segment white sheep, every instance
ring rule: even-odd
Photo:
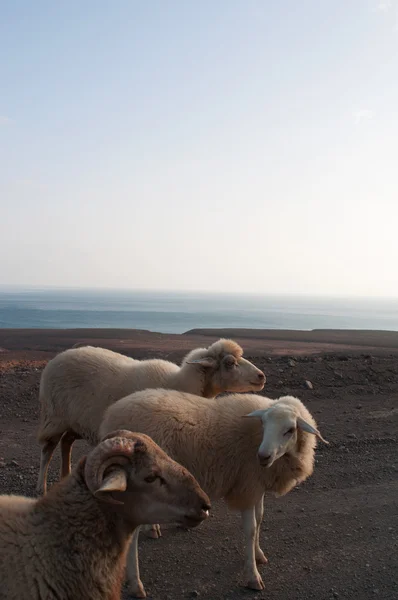
[[[167,453],[191,471],[212,500],[224,498],[229,508],[241,512],[246,548],[244,575],[247,586],[253,589],[263,589],[264,585],[255,562],[262,564],[267,562],[259,544],[259,535],[263,512],[263,495],[268,492],[282,496],[313,473],[316,436],[323,439],[317,428],[315,421],[299,399],[291,396],[282,397],[275,401],[258,395],[240,394],[223,396],[215,402],[185,393],[163,390],[144,390],[130,395],[120,400],[106,411],[100,430],[101,436],[118,426],[149,434]],[[134,534],[127,567],[130,592],[137,597],[145,597],[145,591],[139,576],[138,561],[138,541],[139,529]]]
[[[180,390],[211,398],[228,391],[240,392],[261,390],[266,382],[263,372],[242,357],[242,348],[232,340],[220,339],[206,349],[200,348],[193,350],[184,358],[181,367],[171,362],[158,359],[139,361],[106,349],[87,346],[70,349],[59,354],[48,363],[42,374],[40,385],[40,423],[37,437],[42,447],[37,489],[38,493],[46,493],[48,467],[56,447],[61,439],[61,477],[70,473],[71,448],[74,440],[83,438],[94,445],[98,442],[98,429],[106,408],[119,399],[134,391],[157,387]]]
[[[207,517],[210,506],[209,499],[189,472],[171,459],[150,438],[127,431],[116,431],[103,441],[85,458],[81,460],[72,474],[53,487],[47,495],[39,499],[16,496],[0,496],[0,599],[7,600],[120,600],[127,551],[134,528],[151,520],[173,521],[177,519],[189,527],[196,527]]]

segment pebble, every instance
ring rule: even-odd
[[[305,385],[307,388],[312,390],[313,389],[313,385],[311,381],[307,380],[305,380]]]

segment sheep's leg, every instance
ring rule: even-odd
[[[134,532],[132,538],[128,552],[126,568],[127,574],[128,590],[131,595],[137,598],[145,598],[146,594],[143,583],[140,578],[139,565],[138,540],[139,539],[140,527],[137,527]]]
[[[265,564],[269,561],[264,554],[260,547],[260,533],[264,510],[263,505],[264,496],[262,496],[258,503],[255,506],[256,527],[255,548],[255,556],[257,564]]]
[[[256,565],[255,546],[256,542],[257,526],[255,508],[253,507],[249,509],[241,512],[243,528],[246,543],[245,554],[245,560],[244,575],[247,587],[257,590],[261,590],[265,587]]]
[[[153,525],[146,525],[142,527],[143,531],[145,531],[147,536],[152,538],[155,539],[162,537],[160,526],[161,525],[155,524]]]
[[[36,493],[45,495],[47,491],[47,478],[48,468],[55,449],[62,435],[58,435],[46,441],[42,446],[41,450],[40,467],[36,488]]]
[[[72,446],[75,440],[81,438],[71,430],[67,430],[63,435],[61,439],[61,479],[65,477],[70,474],[71,470],[71,456]]]

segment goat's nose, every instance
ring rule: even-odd
[[[271,456],[271,454],[266,455],[264,454],[260,454],[259,452],[259,457],[260,461],[265,462],[270,460]]]
[[[259,380],[263,381],[264,379],[265,381],[265,374],[261,372],[259,372],[258,376]]]
[[[195,512],[195,518],[200,518],[198,519],[204,520],[208,518],[209,517],[209,513],[211,506],[209,503],[202,503],[198,512]]]

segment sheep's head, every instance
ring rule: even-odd
[[[295,453],[300,432],[305,432],[315,436],[327,444],[309,413],[302,407],[306,414],[306,418],[303,418],[300,409],[301,402],[298,399],[290,397],[286,397],[278,400],[268,408],[256,410],[244,417],[247,418],[253,418],[261,420],[263,427],[263,436],[262,441],[258,449],[258,458],[261,465],[268,468],[278,459],[284,455],[290,453]]]
[[[211,397],[223,392],[240,392],[261,391],[265,384],[266,378],[263,372],[252,363],[242,357],[243,351],[241,347],[235,342],[231,340],[221,339],[216,342],[206,349],[198,349],[194,350],[184,359],[184,363],[196,365],[204,371],[207,384],[207,396]]]
[[[124,430],[118,430],[107,435],[95,449],[88,455],[85,466],[85,483],[93,495],[101,501],[115,505],[124,518],[134,526],[155,522],[159,523],[178,522],[190,527],[198,526],[208,515],[210,501],[197,482],[187,470],[173,460],[148,436]]]

